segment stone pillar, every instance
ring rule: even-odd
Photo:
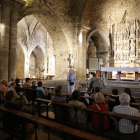
[[[83,60],[83,35],[82,30],[79,35],[78,41],[79,39],[78,53],[78,73],[77,74],[80,79],[83,78],[83,63],[84,65]]]
[[[0,78],[1,80],[4,79],[8,80],[8,64],[9,48],[9,37],[10,21],[10,13],[11,9],[9,7],[5,6],[3,6],[2,9],[2,16],[1,31],[1,39],[0,54]]]
[[[138,82],[139,81],[138,78],[138,72],[135,72],[135,81]]]
[[[25,78],[29,78],[29,64],[30,60],[28,56],[26,54],[25,59],[24,70],[24,74]]]
[[[118,76],[118,77],[117,81],[121,81],[121,72],[117,72]]]
[[[16,12],[12,11],[11,13],[11,17],[10,32],[10,39],[9,46],[10,44],[9,49],[9,66],[8,70],[9,76],[8,75],[9,82],[11,78],[16,78],[16,55],[17,39],[17,29],[18,17],[18,13],[15,11]]]
[[[85,31],[83,31],[83,75],[86,76],[86,58],[87,44],[86,38],[87,32]]]

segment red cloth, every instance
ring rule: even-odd
[[[92,122],[93,127],[96,129],[100,129],[100,119],[97,113],[93,113]],[[98,103],[97,105],[99,106],[102,111],[108,111],[109,110],[107,106],[103,105],[102,103]],[[104,121],[103,119],[104,125],[104,129],[108,129],[110,126],[110,125],[106,118],[104,116]],[[96,105],[97,104],[94,105],[92,105],[92,109],[94,109],[99,110],[97,106]]]

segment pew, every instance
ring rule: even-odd
[[[95,94],[93,92],[81,91],[82,92],[89,95],[90,98],[91,94]],[[112,94],[103,93],[104,96],[111,96]],[[134,97],[132,98],[139,99],[140,101],[140,97],[131,96]],[[119,95],[118,95],[116,96],[121,96]]]
[[[104,133],[103,124],[103,120],[104,116],[106,116],[107,115],[112,117],[116,119],[117,123],[116,133],[116,137],[114,138],[119,139],[119,128],[118,126],[120,119],[124,118],[125,119],[131,120],[132,124],[133,122],[134,127],[136,124],[137,123],[140,121],[140,117],[138,117],[127,115],[119,114],[108,111],[104,111],[96,110],[89,108],[82,107],[76,106],[71,105],[67,103],[63,103],[53,102],[51,100],[47,100],[38,98],[36,100],[38,103],[38,115],[39,117],[43,117],[44,118],[41,114],[41,111],[40,106],[41,102],[45,102],[53,104],[57,106],[58,105],[64,107],[65,111],[66,114],[66,110],[69,108],[73,108],[77,114],[77,110],[80,109],[86,112],[87,116],[87,118],[89,118],[91,114],[96,113],[99,115],[100,119],[100,128],[99,132],[100,131],[99,133],[102,137],[102,135],[105,136]],[[90,132],[92,132],[89,129],[89,119],[87,122],[87,126],[86,130]],[[65,125],[66,124],[67,124],[66,116],[65,115],[63,119]],[[79,125],[77,123],[77,116],[76,119],[75,126]],[[133,134],[133,138],[135,139],[135,133]],[[47,115],[45,118],[47,119],[49,119]],[[135,131],[135,127],[134,128],[134,131]],[[111,138],[108,136],[107,136],[107,137]],[[48,113],[47,114],[48,116]]]
[[[13,137],[11,138],[15,137],[21,140],[33,140],[31,139],[38,140],[46,140],[48,137],[48,140],[52,139],[52,135],[50,133],[51,129],[55,129],[60,131],[61,134],[63,139],[67,139],[67,137],[72,139],[79,140],[85,139],[92,140],[94,139],[99,140],[108,140],[108,139],[86,132],[75,129],[69,127],[52,121],[41,118],[34,116],[18,111],[12,109],[8,109],[4,107],[0,106],[0,111],[4,112],[3,113],[7,112],[13,115],[13,116],[17,116],[21,118],[22,122],[22,134],[21,136],[18,134],[14,132],[6,130],[5,128],[0,127],[1,130],[7,133]],[[27,122],[29,121],[35,124],[35,132],[33,134],[29,134],[27,135],[26,131],[26,127],[25,123]],[[37,125],[38,123],[43,125],[47,127],[48,131],[48,135],[42,132],[39,132],[37,129]],[[53,139],[56,140],[57,138],[57,140],[61,139],[53,135]]]
[[[94,100],[95,100],[94,97],[80,96],[80,98],[90,99],[89,100],[89,107],[91,107]],[[66,102],[68,103],[68,100],[71,95],[72,94],[65,94],[66,98]],[[140,106],[140,103],[130,103],[130,105],[135,106]],[[107,101],[106,99],[105,101]]]

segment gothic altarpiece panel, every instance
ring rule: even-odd
[[[127,22],[126,21],[119,23],[121,24],[115,25],[115,23],[112,27],[111,32],[113,41],[112,48],[114,56],[114,67],[139,67],[140,61],[140,25],[139,20],[132,21],[132,20]]]

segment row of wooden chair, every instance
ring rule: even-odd
[[[62,139],[66,140],[67,138],[73,140],[91,140],[95,139],[98,140],[108,140],[108,139],[86,132],[75,129],[69,127],[52,121],[41,118],[24,113],[16,110],[10,109],[8,109],[4,107],[0,106],[0,111],[3,112],[2,126],[1,124],[0,127],[1,125],[0,130],[1,130],[5,132],[10,135],[10,138],[13,139],[14,137],[20,140],[44,140],[48,139],[49,140],[62,140]],[[15,120],[13,119],[17,117],[21,119],[22,123],[22,130],[21,135],[19,132],[15,132],[14,128],[11,130],[10,130],[5,127],[5,120],[6,122],[4,115],[8,113],[14,117],[12,117],[13,121],[12,120],[13,124]],[[26,128],[26,123],[28,123],[29,122],[35,125],[35,131],[32,133],[28,133],[27,135]],[[42,125],[47,127],[45,127],[48,131],[48,133],[42,132],[41,133],[38,129],[37,131],[38,125],[38,124],[42,124]],[[51,129],[54,129],[60,132],[61,138],[58,137],[51,134]]]
[[[77,115],[78,109],[80,109],[86,112],[87,116],[87,122],[85,131],[92,132],[93,134],[93,131],[91,131],[89,125],[91,121],[92,120],[90,120],[93,113],[97,113],[99,115],[100,119],[100,130],[96,133],[102,136],[107,137],[112,139],[114,138],[109,135],[107,135],[103,132],[105,132],[104,128],[103,119],[106,115],[110,116],[116,119],[117,125],[116,130],[116,134],[114,139],[119,139],[119,134],[120,136],[119,129],[118,125],[120,120],[120,119],[124,118],[130,120],[132,121],[130,122],[132,122],[134,126],[140,121],[140,117],[136,117],[128,115],[119,114],[108,111],[104,111],[96,110],[89,108],[82,107],[76,106],[71,105],[67,103],[62,103],[52,102],[51,100],[47,100],[38,98],[38,99],[35,100],[38,102],[38,116],[41,117],[48,119],[54,120],[50,118],[49,119],[48,111],[49,113],[48,105],[46,111],[46,116],[42,116],[41,113],[41,106],[40,106],[42,102],[50,103],[55,107],[60,106],[60,108],[64,109],[64,114],[65,114],[62,119],[61,122],[60,120],[56,118],[56,114],[55,117],[54,121],[58,121],[67,125],[71,126],[73,124],[68,122],[70,121],[67,120],[67,112],[68,114],[67,110],[70,108],[73,108],[75,111]],[[78,128],[77,118],[76,116],[76,121],[73,126],[73,127],[77,127]],[[133,139],[136,139],[135,132],[133,135]],[[134,133],[135,131],[135,126],[134,128]],[[81,129],[81,126],[80,127]]]

